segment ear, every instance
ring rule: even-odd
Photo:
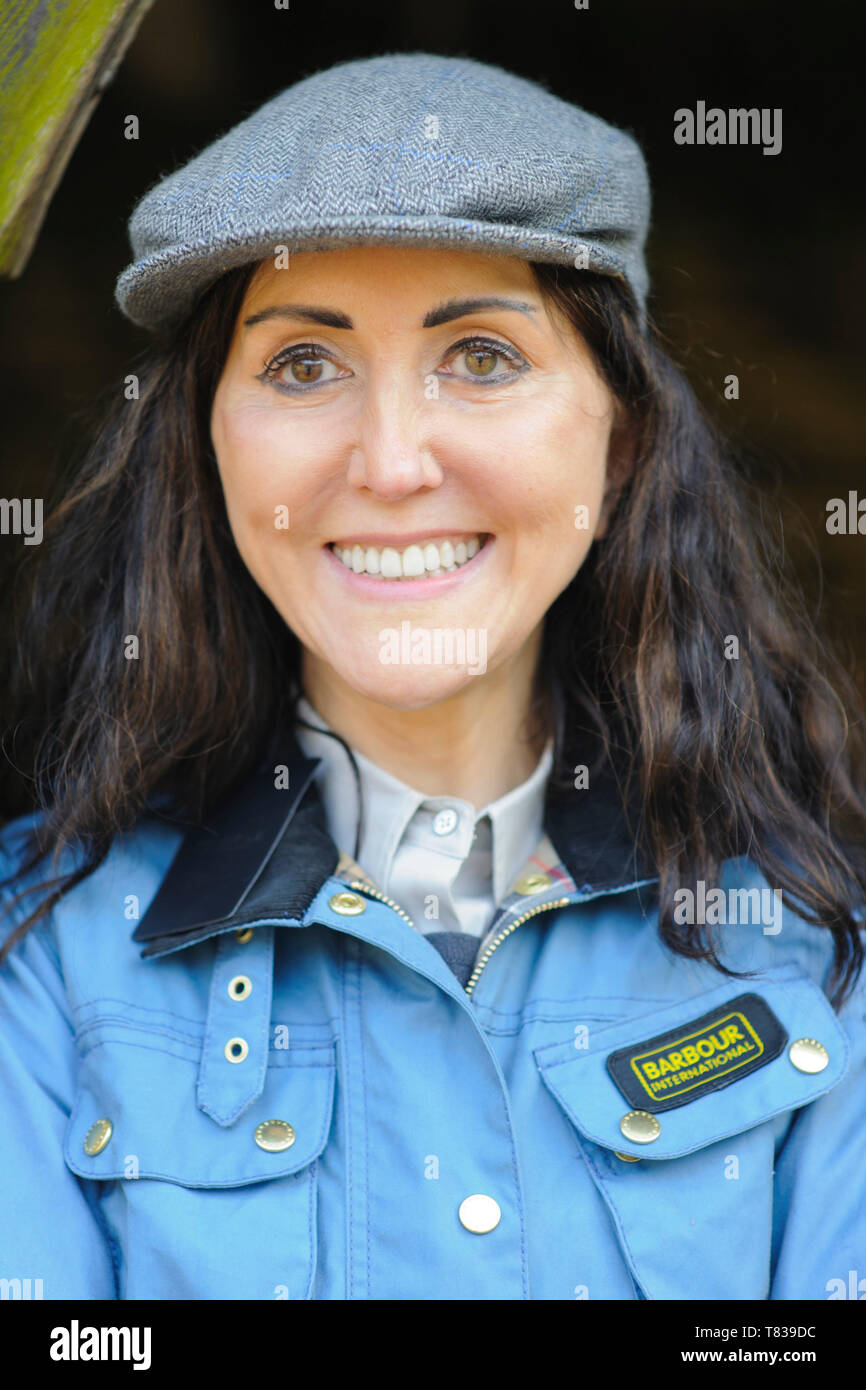
[[[633,471],[637,452],[638,430],[634,420],[619,413],[610,433],[606,470],[606,486],[594,539],[601,538],[607,534],[611,517],[621,492]]]

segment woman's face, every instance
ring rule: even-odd
[[[529,264],[517,258],[432,249],[361,246],[324,252],[297,253],[282,270],[263,261],[248,288],[212,407],[211,432],[233,535],[249,572],[303,644],[306,688],[324,681],[394,708],[419,710],[510,664],[536,657],[544,614],[581,565],[593,540],[607,525],[606,470],[614,402],[575,331],[542,299]]]

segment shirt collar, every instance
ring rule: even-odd
[[[412,788],[355,750],[363,797],[363,834],[356,859],[373,882],[387,887],[395,855],[412,819],[421,807],[434,811],[452,808],[463,819],[467,840],[465,858],[469,851],[468,835],[485,815],[490,817],[492,845],[492,896],[498,904],[539,838],[543,823],[545,790],[553,762],[553,741],[551,737],[530,777],[478,811],[471,803],[460,798],[427,795]],[[296,706],[299,717],[327,732],[317,732],[301,725],[297,729],[297,739],[305,755],[322,759],[315,776],[323,800],[331,835],[340,849],[354,854],[358,807],[357,786],[346,749],[331,735],[330,726],[304,696]]]
[[[173,818],[161,796],[153,798],[147,809],[162,820],[184,826],[187,831],[153,899],[131,935],[147,958],[167,954],[216,934],[260,920],[302,920],[324,882],[349,858],[334,843],[314,776],[319,762],[303,753],[294,730],[283,724],[275,731],[258,763],[195,825]],[[569,769],[582,761],[590,763],[590,785],[581,791],[549,780],[545,793],[543,829],[580,894],[600,893],[655,879],[656,870],[635,844],[641,804],[633,797],[624,808],[621,768],[582,736],[574,747],[569,744],[558,761]]]

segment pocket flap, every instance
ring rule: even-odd
[[[65,1137],[64,1159],[71,1170],[82,1177],[100,1180],[150,1178],[198,1188],[232,1187],[295,1173],[309,1165],[323,1151],[330,1130],[335,1081],[335,1046],[332,1042],[290,1049],[281,1055],[279,1065],[270,1065],[262,1095],[231,1126],[219,1125],[196,1105],[198,1060],[139,1041],[122,1041],[117,1035],[90,1048],[82,1060],[75,1101]],[[262,1131],[259,1126],[274,1119],[285,1123]],[[261,1139],[272,1144],[270,1149],[261,1148],[256,1131]]]
[[[797,967],[783,966],[752,979],[728,980],[716,988],[647,1013],[588,1031],[587,1046],[577,1047],[573,1038],[535,1048],[534,1053],[544,1083],[579,1130],[600,1146],[641,1159],[676,1158],[762,1123],[782,1112],[806,1105],[835,1086],[848,1068],[848,1040],[824,993]],[[641,1114],[620,1128],[627,1113]]]

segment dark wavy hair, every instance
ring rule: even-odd
[[[557,684],[564,714],[556,735],[553,784],[570,785],[569,731],[591,724],[624,770],[623,806],[641,806],[634,835],[658,873],[659,935],[679,955],[704,959],[729,975],[704,927],[674,922],[674,891],[683,885],[716,882],[723,860],[745,852],[805,920],[833,934],[832,1001],[839,1006],[860,974],[864,950],[855,915],[866,897],[866,760],[861,702],[854,680],[818,633],[786,564],[761,523],[759,501],[652,324],[643,331],[628,287],[610,277],[532,262],[540,289],[583,337],[615,399],[631,440],[631,464],[605,537],[594,542],[586,561],[547,613],[539,673]],[[211,404],[254,263],[224,274],[177,329],[159,336],[134,364],[139,394],[129,401],[121,388],[105,403],[75,480],[45,522],[43,546],[23,558],[16,595],[17,635],[3,749],[7,812],[38,808],[30,857],[6,882],[23,877],[54,848],[53,869],[67,846],[84,851],[76,869],[36,885],[44,899],[8,938],[0,955],[106,857],[115,836],[160,804],[194,824],[253,766],[277,721],[291,718],[299,690],[300,644],[246,570],[230,531],[209,430]],[[144,660],[125,660],[124,640],[138,634]],[[725,660],[724,643],[733,634],[740,640],[739,659]]]

